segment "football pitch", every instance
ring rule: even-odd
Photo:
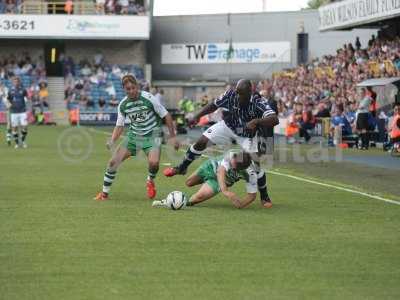
[[[147,174],[147,165],[144,156],[131,159],[122,165],[112,188],[110,201],[97,202],[92,199],[101,188],[105,165],[110,155],[104,145],[108,135],[82,128],[83,135],[78,138],[64,127],[36,127],[32,126],[28,138],[29,149],[9,149],[3,142],[4,127],[1,127],[0,168],[0,299],[400,299],[400,205],[388,203],[357,194],[271,174],[267,176],[274,207],[270,210],[262,209],[258,200],[247,209],[236,210],[229,201],[220,196],[198,206],[175,211],[151,207],[151,202],[146,198],[145,181]],[[184,177],[164,178],[160,172],[156,182],[159,198],[174,190],[180,190],[189,195],[196,190],[184,187]],[[233,189],[242,195],[243,183],[238,183]],[[175,163],[163,154],[162,163]],[[199,165],[199,161],[189,168],[191,173]],[[391,199],[399,200],[399,195],[390,194]]]

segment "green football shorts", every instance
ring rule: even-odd
[[[129,150],[132,156],[136,156],[139,151],[143,150],[146,155],[152,150],[155,149],[160,149],[162,140],[161,141],[161,137],[156,137],[152,135],[148,136],[138,136],[128,135],[124,140],[122,146]]]
[[[200,177],[203,181],[203,182],[208,184],[211,188],[213,190],[214,194],[216,194],[220,192],[220,187],[218,183],[216,171],[213,164],[210,160],[206,160],[208,161],[203,162],[196,171],[196,175]]]

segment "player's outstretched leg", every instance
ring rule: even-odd
[[[267,188],[266,174],[264,170],[261,168],[260,157],[262,157],[258,154],[253,153],[253,155],[251,156],[256,168],[257,176],[257,184],[260,195],[261,203],[262,206],[266,208],[271,208],[272,206],[272,202],[269,196]]]
[[[177,175],[182,175],[186,174],[187,170],[187,169],[192,162],[196,159],[201,156],[203,152],[206,149],[209,139],[203,135],[197,142],[189,147],[183,160],[178,166],[174,167],[169,167],[165,169],[164,168],[163,174],[168,177],[171,177]]]
[[[158,149],[152,149],[148,154],[148,175],[146,185],[147,194],[148,198],[153,199],[156,195],[156,188],[154,180],[155,179],[159,169],[160,151],[160,149],[156,148]]]
[[[117,170],[121,163],[125,160],[131,156],[131,152],[127,149],[124,147],[120,147],[114,154],[110,161],[109,162],[106,170],[104,175],[102,191],[97,194],[94,199],[95,200],[100,201],[104,201],[108,199],[109,193],[112,185],[117,173]]]
[[[261,169],[259,173],[257,175],[258,180],[257,181],[258,188],[260,193],[261,203],[265,208],[271,208],[272,206],[272,202],[268,194],[267,188],[266,175],[264,171],[264,170]]]

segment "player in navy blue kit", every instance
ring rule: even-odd
[[[164,169],[164,175],[168,177],[180,174],[184,175],[188,167],[198,156],[199,158],[210,142],[214,144],[229,144],[234,140],[247,153],[254,154],[259,152],[257,130],[263,128],[272,128],[278,124],[279,120],[274,110],[271,109],[266,100],[257,93],[252,93],[252,85],[250,80],[242,79],[238,81],[235,89],[229,89],[219,98],[212,103],[203,108],[194,118],[190,123],[195,124],[203,116],[213,112],[219,108],[223,109],[223,120],[210,127],[200,138],[200,139],[187,150],[184,160],[177,166]],[[265,171],[258,169],[258,186],[263,206],[268,208],[273,206],[267,191]]]
[[[27,128],[28,124],[26,109],[27,94],[26,90],[22,86],[19,77],[14,77],[12,81],[13,85],[9,91],[7,99],[10,104],[11,125],[12,129],[12,133],[15,143],[15,148],[19,148],[21,146],[27,148],[26,139],[28,132]],[[19,135],[18,131],[19,127],[21,130],[21,145],[20,142]]]

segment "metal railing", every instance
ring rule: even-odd
[[[60,2],[50,2],[42,0],[38,0],[34,1],[32,0],[28,0],[23,2],[22,6],[22,10],[21,10],[23,14],[68,14],[68,13],[76,15],[90,15],[95,14],[96,10],[95,7],[95,3],[91,1],[74,1],[71,10],[65,5],[64,1]]]
[[[21,5],[21,14],[63,14],[86,15],[92,15],[96,14],[96,5],[95,1],[89,0],[76,0],[71,3],[73,4],[66,4],[66,1],[60,1],[54,0],[50,1],[40,0],[25,0]],[[144,5],[146,11],[145,14],[149,13],[148,12],[149,4],[145,0]]]

